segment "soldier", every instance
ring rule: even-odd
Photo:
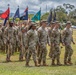
[[[60,25],[58,21],[57,23],[56,21],[55,26],[52,31],[52,38],[53,36],[52,43],[53,48],[52,55],[52,65],[55,65],[55,58],[57,61],[57,65],[61,66],[60,59],[60,52],[61,54],[60,50],[60,46],[61,34],[59,28]]]
[[[35,30],[36,28],[36,24],[35,23],[31,23],[31,25],[29,29],[30,29],[27,33],[27,37],[26,48],[28,48],[28,51],[26,59],[26,66],[29,66],[29,63],[31,55],[32,55],[34,63],[35,63],[35,66],[39,66],[37,64],[36,51],[36,34]]]
[[[40,49],[39,55],[38,64],[41,65],[41,60],[43,62],[43,66],[47,66],[46,61],[47,50],[46,46],[48,42],[49,45],[48,32],[46,29],[47,22],[46,21],[42,21],[41,24],[42,25],[38,30],[39,43]]]
[[[52,53],[53,45],[52,47],[53,43],[52,31],[55,26],[55,22],[52,22],[50,25],[50,29],[48,30],[49,32],[49,36],[51,44],[50,48],[49,57],[53,58],[52,57]]]
[[[9,27],[5,30],[6,36],[7,34],[7,40],[8,48],[6,60],[8,62],[12,61],[10,59],[10,58],[12,54],[14,41],[14,30],[12,26],[13,26],[13,23],[11,22],[9,22]]]
[[[20,48],[19,60],[22,61],[23,59],[23,57],[25,53],[25,49],[26,45],[25,47],[26,43],[26,38],[27,40],[26,36],[26,32],[27,32],[24,26],[23,28],[22,26],[21,31],[18,35]]]
[[[62,34],[63,44],[65,47],[65,51],[64,60],[64,64],[67,65],[72,65],[73,63],[71,61],[71,57],[73,53],[73,50],[71,46],[71,42],[73,42],[73,44],[75,44],[73,40],[72,33],[73,35],[72,31],[71,26],[72,25],[70,21],[68,21],[66,25],[66,28],[64,29]]]

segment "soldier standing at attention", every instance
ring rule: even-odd
[[[52,32],[52,37],[53,37],[52,41],[53,39],[52,43],[53,41],[52,45],[54,49],[53,48],[52,55],[52,65],[55,65],[55,60],[57,60],[57,65],[61,66],[60,59],[60,52],[61,54],[60,49],[60,44],[61,40],[60,42],[61,38],[61,34],[59,28],[60,25],[59,22],[54,23],[56,24]]]
[[[46,21],[42,21],[41,24],[41,26],[38,30],[39,43],[40,49],[39,55],[38,64],[41,65],[41,60],[43,62],[43,66],[47,66],[46,62],[47,50],[47,46],[46,48],[47,42],[49,45],[48,32],[46,29],[46,25],[47,25]]]
[[[36,36],[37,36],[35,31],[36,29],[36,24],[32,22],[29,29],[27,33],[27,37],[26,44],[26,49],[28,49],[27,55],[26,58],[26,66],[29,66],[29,62],[32,55],[33,60],[35,64],[35,66],[39,66],[37,64],[37,56],[36,43],[37,45]]]
[[[55,26],[55,22],[52,22],[50,25],[50,29],[48,31],[51,44],[50,48],[49,57],[53,58],[52,57],[52,53],[53,45],[52,47],[53,43],[53,39],[52,34],[53,29]]]
[[[9,22],[9,26],[6,30],[5,33],[6,31],[7,39],[8,49],[6,59],[7,62],[10,62],[11,61],[10,58],[12,54],[14,42],[14,30],[12,26],[13,26],[13,23],[11,22]]]
[[[66,28],[64,29],[62,34],[63,44],[65,47],[65,51],[64,60],[64,64],[67,65],[72,65],[73,63],[71,61],[71,57],[73,53],[73,50],[71,46],[71,42],[73,42],[74,45],[75,43],[73,40],[72,33],[73,35],[72,31],[71,26],[72,25],[70,21],[68,21],[66,25]]]

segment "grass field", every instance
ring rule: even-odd
[[[25,67],[25,61],[21,62],[18,61],[18,54],[14,54],[11,58],[12,62],[7,63],[5,62],[6,54],[2,53],[0,53],[0,75],[76,75],[76,45],[72,45],[74,52],[72,57],[73,65],[71,66],[51,66],[50,67],[51,61],[52,60],[48,58],[48,54],[47,57],[47,63],[49,66],[45,67],[34,67],[34,64],[32,60],[30,61],[30,65],[33,67]],[[65,48],[61,49],[61,63],[63,64],[64,53],[64,49]],[[73,34],[75,42],[76,42],[76,30],[74,30],[74,36]],[[49,47],[47,47],[48,49],[49,52]]]

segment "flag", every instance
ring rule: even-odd
[[[39,21],[41,18],[41,8],[32,18],[31,20],[35,22],[35,21]]]
[[[56,12],[54,10],[54,16],[53,20],[55,23],[56,19]]]
[[[52,20],[52,11],[50,11],[50,13],[48,17],[47,21],[49,24]]]
[[[28,20],[28,7],[27,7],[24,12],[20,18],[20,20]]]
[[[8,16],[5,20],[4,18],[4,24],[3,25],[5,26],[8,19]]]
[[[6,19],[10,13],[10,9],[8,8],[7,10],[0,15],[0,18]]]
[[[13,22],[16,18],[20,18],[19,6],[18,9],[17,9],[13,18]]]
[[[4,24],[3,25],[5,26],[8,19],[9,19],[10,9],[8,6],[8,14],[6,18],[4,20]]]

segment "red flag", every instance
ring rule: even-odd
[[[8,17],[10,13],[10,9],[8,8],[5,12],[0,15],[0,18],[3,18],[4,19]]]

